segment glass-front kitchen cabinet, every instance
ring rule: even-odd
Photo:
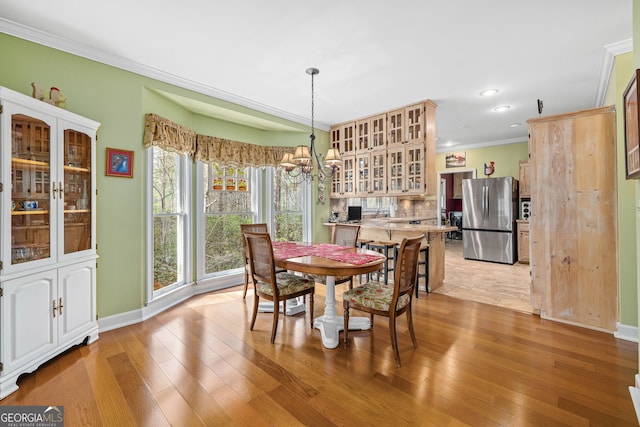
[[[0,286],[0,365],[0,399],[15,390],[17,376],[24,372],[30,372],[49,358],[86,339],[92,343],[97,337],[95,265],[96,261],[95,224],[95,182],[96,134],[99,123],[44,102],[4,88],[0,88],[1,113],[0,118]]]

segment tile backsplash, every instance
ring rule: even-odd
[[[432,220],[435,222],[437,218],[437,200],[411,199],[397,199],[395,209],[392,209],[393,213],[393,217],[402,218],[416,218]],[[348,203],[348,199],[331,198],[330,201],[330,212],[339,212],[338,220],[345,220]],[[375,217],[375,214],[370,214],[363,211],[363,219]],[[389,211],[379,213],[377,217],[389,217]]]

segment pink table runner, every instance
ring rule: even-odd
[[[274,257],[277,259],[286,259],[304,256],[317,256],[354,265],[359,265],[368,263],[378,259],[383,258],[382,254],[377,255],[348,252],[342,252],[350,247],[343,246],[327,243],[309,245],[293,242],[273,242]]]

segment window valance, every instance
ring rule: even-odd
[[[174,152],[180,154],[189,155],[192,159],[196,151],[196,139],[197,134],[193,131],[169,120],[161,117],[155,114],[146,114],[145,119],[145,129],[143,141],[145,148],[152,146],[156,146],[170,152]]]
[[[277,167],[285,152],[291,152],[291,147],[261,146],[253,144],[234,141],[210,136],[198,135],[197,140],[196,159],[206,163],[213,163],[243,167],[254,166],[252,167],[269,166]]]
[[[278,166],[284,154],[292,151],[292,147],[265,146],[229,140],[221,138],[199,134],[178,124],[172,122],[155,114],[149,114],[145,116],[144,147],[157,146],[166,150],[188,155],[193,159],[208,163],[241,167]]]

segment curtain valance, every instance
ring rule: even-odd
[[[192,159],[196,151],[196,139],[197,134],[193,131],[180,125],[170,121],[155,114],[146,114],[145,119],[145,129],[143,142],[145,147],[156,146],[170,152],[174,152],[180,154],[189,155]]]
[[[292,151],[292,147],[265,146],[235,141],[199,134],[178,124],[172,122],[155,114],[149,114],[145,116],[144,147],[157,146],[166,150],[188,155],[193,159],[208,163],[241,167],[278,166],[284,154]]]
[[[291,152],[291,147],[261,146],[253,144],[240,142],[204,135],[197,135],[197,147],[195,159],[207,163],[213,163],[243,167],[254,166],[252,167],[269,166],[277,167],[285,152]]]

